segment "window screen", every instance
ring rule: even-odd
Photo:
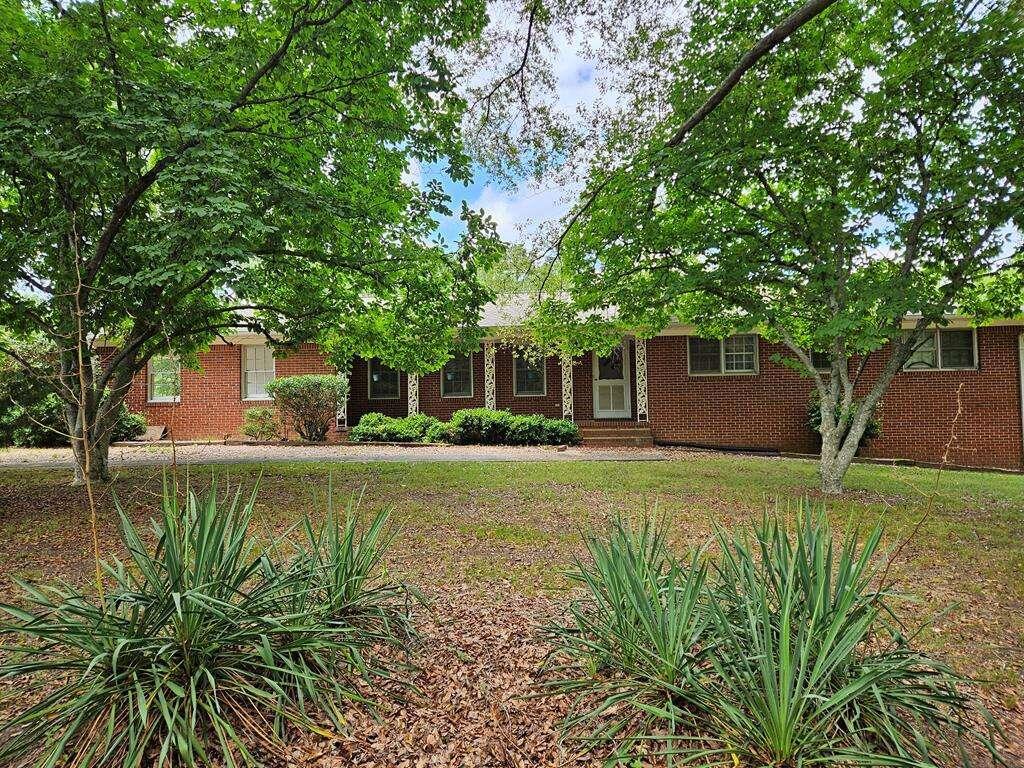
[[[689,359],[689,372],[694,373],[721,373],[721,342],[717,339],[704,339],[696,337],[689,337],[688,353]]]
[[[974,332],[970,330],[940,330],[939,336],[941,359],[940,363],[942,368],[974,368],[976,364],[975,355]]]
[[[151,358],[148,369],[148,400],[155,402],[172,402],[180,399],[181,385],[180,362],[169,355]]]

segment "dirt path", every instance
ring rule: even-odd
[[[493,461],[509,462],[562,460],[569,461],[659,461],[668,458],[667,452],[653,448],[615,448],[599,449],[578,447],[560,448],[549,446],[526,447],[488,446],[316,445],[230,445],[211,443],[171,446],[167,444],[113,446],[110,450],[110,467],[153,466],[169,465],[175,459],[180,464],[236,464],[274,462],[321,462],[325,463],[382,461],[393,462]],[[73,459],[69,448],[45,449],[0,448],[0,468],[71,468]]]

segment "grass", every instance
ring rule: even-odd
[[[255,524],[267,537],[280,534],[305,514],[322,515],[327,474],[342,496],[367,486],[364,511],[392,504],[402,533],[388,559],[388,566],[429,593],[447,583],[468,583],[484,594],[509,590],[528,595],[548,593],[561,598],[569,585],[563,571],[581,550],[580,530],[599,527],[614,514],[639,516],[655,507],[667,519],[670,546],[679,550],[706,540],[715,524],[729,528],[758,518],[768,498],[795,509],[800,498],[816,494],[816,465],[809,461],[694,453],[669,462],[384,463],[229,465],[191,468],[192,482],[207,483],[214,472],[223,484],[250,486],[260,478],[262,491]],[[892,570],[900,589],[918,594],[922,600],[902,607],[911,619],[942,613],[921,643],[960,669],[1001,684],[1019,679],[1024,663],[1024,476],[946,471],[858,464],[850,472],[846,497],[828,502],[830,520],[839,531],[856,522],[864,529],[881,519],[887,528],[883,547],[894,548],[917,528]],[[79,492],[67,487],[67,470],[0,469],[0,592],[7,591],[12,576],[56,575],[86,579],[90,565],[85,506]],[[122,469],[114,486],[123,504],[143,520],[158,505],[161,469]],[[101,501],[105,542],[115,542],[113,509],[108,492]]]

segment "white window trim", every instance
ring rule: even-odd
[[[518,383],[517,366],[524,359],[519,356],[513,355],[513,393],[515,397],[545,397],[547,394],[546,384],[547,378],[546,374],[547,362],[547,358],[541,358],[540,362],[542,375],[542,391],[539,393],[531,392],[523,393],[519,392]]]
[[[396,373],[398,381],[398,392],[394,395],[374,395],[372,392],[372,375],[371,364],[374,360],[367,360],[366,370],[367,372],[367,397],[369,401],[388,401],[401,399],[401,372],[396,369],[392,369]],[[378,360],[378,365],[384,365]]]
[[[759,335],[752,333],[734,334],[730,336],[750,336],[754,338],[754,365],[753,370],[737,371],[725,371],[725,361],[724,338],[717,339],[719,346],[719,372],[693,372],[689,344],[689,338],[704,338],[693,336],[687,336],[686,348],[687,364],[687,372],[689,376],[698,377],[721,377],[744,376],[755,376],[759,374]]]
[[[900,372],[911,373],[934,373],[942,371],[979,371],[979,362],[977,328],[932,328],[927,330],[935,334],[936,367],[932,368],[924,367],[908,368],[909,358],[903,365]],[[950,367],[942,365],[941,340],[941,332],[945,330],[960,331],[969,330],[972,335],[974,365],[970,366],[958,366]]]
[[[165,396],[155,397],[153,394],[153,357],[147,363],[146,377],[147,403],[161,404],[162,403],[179,403],[181,400],[181,368],[180,361],[176,361],[178,369],[179,395],[173,396]]]
[[[475,387],[474,360],[473,353],[466,353],[469,360],[470,382],[470,390],[469,394],[445,394],[445,381],[444,370],[447,363],[443,364],[439,373],[440,379],[440,386],[441,398],[446,399],[468,399],[474,397]]]
[[[265,396],[248,396],[246,389],[246,348],[260,346],[260,345],[244,345],[241,350],[241,377],[240,388],[242,395],[241,402],[272,402],[273,399],[268,392]],[[271,351],[271,359],[273,363],[273,373],[276,380],[276,360]],[[267,347],[269,351],[269,345],[262,345]]]

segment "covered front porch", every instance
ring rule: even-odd
[[[578,423],[585,437],[593,437],[597,444],[650,444],[647,366],[647,341],[626,337],[621,344],[605,356],[588,352],[575,357],[546,357],[538,366],[538,374],[544,380],[539,390],[528,395],[518,391],[516,384],[516,357],[512,349],[496,340],[486,340],[479,350],[468,356],[472,382],[467,394],[459,397],[445,396],[441,380],[442,370],[422,375],[400,372],[392,396],[385,399],[369,397],[371,379],[380,365],[363,360],[355,361],[350,376],[350,395],[339,418],[339,427],[355,424],[366,412],[381,412],[395,417],[421,413],[447,419],[454,410],[479,407],[565,418]]]

